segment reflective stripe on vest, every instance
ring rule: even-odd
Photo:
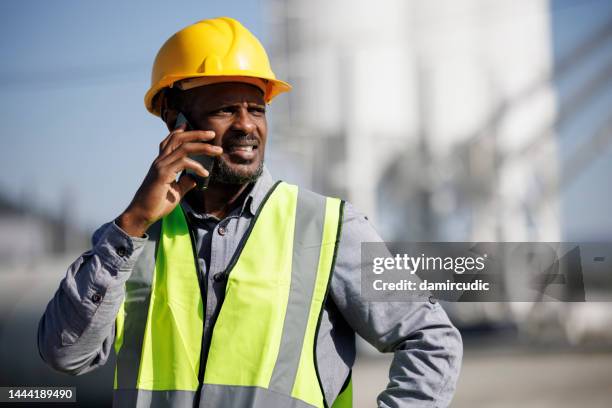
[[[181,205],[149,230],[149,239],[126,286],[126,297],[117,317],[115,347],[117,354],[114,406],[194,406],[194,398],[199,398],[199,407],[327,407],[316,366],[315,343],[339,240],[343,203],[338,199],[325,197],[286,183],[278,183],[271,189],[247,231],[226,271],[228,278],[224,300],[214,326],[202,386],[199,380],[203,318],[203,306],[191,237]],[[349,381],[348,386],[335,401],[343,407],[351,407],[351,389]]]

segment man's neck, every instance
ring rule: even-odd
[[[242,204],[248,193],[248,188],[250,183],[240,184],[231,184],[215,183],[211,182],[205,191],[201,191],[194,189],[189,192],[185,198],[190,206],[196,211],[203,214],[210,214],[222,220],[233,209]]]

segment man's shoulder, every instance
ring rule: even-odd
[[[341,197],[325,194],[297,185],[299,190],[300,194],[311,194],[315,196],[325,198],[329,197],[341,200],[342,204],[342,236],[345,241],[366,242],[364,241],[374,242],[378,242],[382,240],[368,216],[351,202]],[[296,185],[291,183],[288,184]]]

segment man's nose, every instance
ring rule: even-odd
[[[249,134],[255,131],[256,125],[253,120],[247,108],[242,107],[239,110],[235,120],[233,124],[234,129],[243,131],[245,134]]]

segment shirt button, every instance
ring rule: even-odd
[[[221,272],[219,273],[218,273],[213,276],[213,280],[216,282],[220,282],[225,279],[225,273]]]
[[[428,299],[430,304],[436,304],[437,302],[436,298],[432,295],[430,295]]]
[[[122,257],[124,257],[127,253],[127,249],[123,246],[121,246],[117,248],[117,254]]]
[[[102,296],[98,293],[94,293],[91,298],[92,302],[95,304],[99,304],[102,299]]]
[[[219,227],[217,231],[218,231],[219,235],[223,236],[224,234],[225,236],[226,231],[225,227],[221,227],[223,226]]]

